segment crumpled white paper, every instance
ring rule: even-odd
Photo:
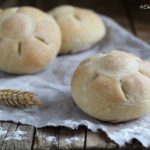
[[[83,112],[77,107],[72,98],[71,93],[71,89],[70,84],[73,73],[80,62],[87,57],[94,55],[101,52],[105,53],[115,49],[127,51],[132,53],[146,60],[150,60],[150,46],[139,39],[135,37],[129,33],[108,17],[102,16],[103,19],[107,27],[107,34],[103,41],[100,42],[96,45],[87,51],[75,54],[66,55],[62,56],[58,56],[53,63],[49,65],[47,69],[37,74],[29,75],[16,76],[7,74],[0,72],[0,89],[10,88],[15,89],[19,89],[33,92],[38,94],[38,97],[45,103],[41,108],[20,109],[3,106],[0,106],[0,120],[9,120],[23,123],[33,125],[37,127],[43,127],[48,125],[55,126],[64,126],[72,128],[76,128],[80,125],[84,125],[93,131],[98,131],[96,130],[101,129],[106,132],[109,137],[121,146],[126,142],[129,142],[133,138],[138,139],[144,146],[148,147],[150,144],[150,114],[142,118],[132,121],[124,123],[116,124],[111,124],[102,122],[95,119],[89,116]]]

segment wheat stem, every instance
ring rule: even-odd
[[[17,90],[9,89],[2,89],[4,90],[0,90],[0,104],[1,104],[17,107],[28,107],[34,105],[40,105],[43,103],[38,99],[36,98],[35,94],[30,92]]]

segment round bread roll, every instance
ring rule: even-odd
[[[94,12],[90,10],[76,7],[65,5],[64,6],[60,6],[53,9],[50,13],[56,20],[61,30],[62,34],[62,43],[60,51],[60,53],[64,54],[67,53],[72,53],[85,50],[90,47],[94,44],[101,40],[104,36],[106,31],[105,26],[103,22],[99,16]]]
[[[139,58],[135,56],[125,52],[119,51],[115,51],[104,55],[100,54],[89,58],[85,60],[79,65],[74,74],[72,80],[72,94],[74,99],[76,103],[83,111],[96,118],[103,121],[116,122],[121,122],[130,120],[135,119],[144,115],[150,112],[150,63],[143,61]]]
[[[18,8],[14,7],[16,8],[9,8],[2,11],[1,10],[0,17],[0,70],[10,73],[19,74],[23,74],[34,73],[39,71],[45,68],[48,64],[50,62],[54,59],[58,52],[60,48],[61,42],[61,32],[55,20],[51,17],[38,9],[30,7],[22,7]]]

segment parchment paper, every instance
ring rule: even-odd
[[[139,39],[135,37],[129,33],[108,17],[102,16],[103,19],[107,27],[107,34],[103,41],[100,42],[96,45],[87,51],[80,53],[61,56],[58,56],[53,63],[49,65],[47,69],[37,74],[30,75],[26,75],[18,76],[10,75],[0,72],[0,89],[8,88],[19,89],[30,91],[37,93],[39,98],[44,102],[43,106],[39,108],[21,109],[12,108],[10,107],[0,106],[0,120],[10,120],[27,124],[33,125],[37,127],[43,127],[48,125],[53,126],[66,126],[72,128],[76,128],[80,125],[84,125],[93,131],[98,131],[96,130],[101,129],[106,132],[109,137],[121,146],[126,142],[128,142],[133,138],[138,139],[146,147],[150,145],[150,114],[140,119],[129,122],[117,124],[111,124],[102,122],[95,119],[89,116],[83,112],[77,107],[72,98],[71,94],[71,90],[70,83],[72,75],[79,63],[85,58],[96,54],[101,52],[105,53],[110,51],[114,49],[122,50],[130,52],[146,60],[150,60],[150,46]]]

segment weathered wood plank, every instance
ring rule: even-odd
[[[26,125],[22,125],[14,123],[11,122],[8,129],[5,137],[1,146],[1,150],[22,150],[20,149],[26,150],[30,150],[32,146],[33,137],[34,133],[34,128],[31,126]],[[3,123],[5,127],[6,125],[7,127],[7,123]]]
[[[58,143],[59,133],[59,129],[54,127],[46,127],[44,128],[40,128],[36,129],[35,140],[34,138],[33,149],[36,150],[48,150],[52,149],[53,150],[58,149]]]
[[[17,137],[15,144],[16,148],[20,149],[23,148],[25,150],[30,150],[32,148],[32,144],[34,137],[35,128],[33,126],[25,125],[21,125],[23,124],[19,125],[13,136],[16,137]]]
[[[13,140],[9,137],[11,137],[15,130],[16,130],[17,126],[17,124],[15,123],[9,122],[11,123],[7,122],[9,123],[5,122],[3,123],[5,127],[5,123],[7,127],[8,123],[10,124],[5,137],[1,146],[1,150],[5,150],[6,148],[10,150],[14,148],[14,147],[13,143],[11,146],[10,145],[9,142],[10,139]],[[10,147],[9,147],[8,146],[9,144]]]
[[[86,144],[85,148],[88,149],[97,149],[95,148],[102,149],[113,149],[117,148],[117,144],[116,144],[108,139],[108,138],[104,132],[100,131],[96,133],[93,132],[89,130],[87,130],[86,143]]]
[[[80,127],[80,128],[76,130],[72,130],[68,128],[62,128],[64,127],[60,128],[59,133],[59,149],[84,149],[85,145],[85,129],[84,127]]]
[[[130,1],[131,0],[125,0],[126,4],[126,6],[129,12],[128,12],[131,17],[130,17],[132,24],[133,22],[133,28],[134,26],[135,33],[138,37],[142,39],[146,42],[150,44],[150,9],[146,9],[146,6],[144,8],[144,5],[148,5],[150,6],[150,1],[138,1],[134,0]]]
[[[2,122],[1,120],[0,125],[0,147],[2,147],[4,140],[7,134],[7,132],[9,128],[10,124],[9,122]]]

